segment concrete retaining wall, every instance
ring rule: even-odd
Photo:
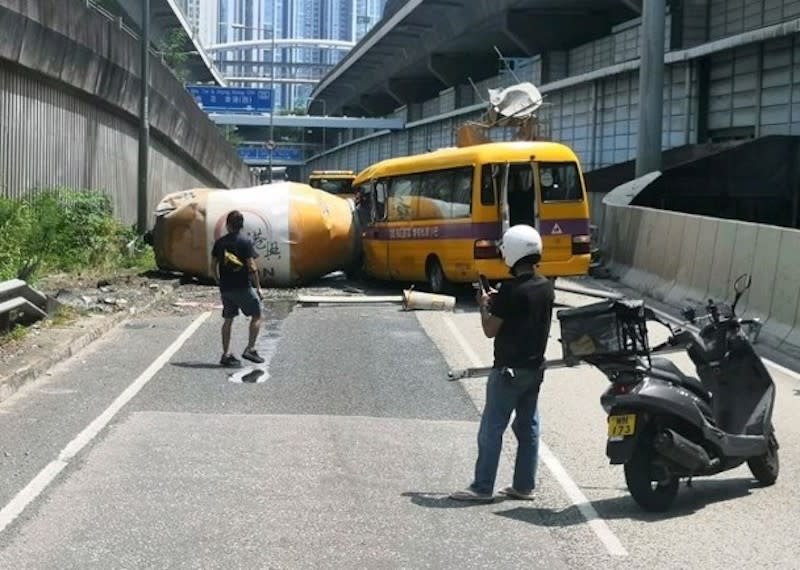
[[[590,220],[592,224],[602,229],[605,213],[605,207],[603,203],[603,199],[606,194],[604,193],[592,192],[588,192],[588,200],[590,212]]]
[[[140,79],[139,42],[113,22],[80,1],[22,0],[0,0],[0,111],[0,193],[14,196],[39,186],[68,185],[104,189],[112,195],[120,217],[127,222],[135,221],[136,209],[138,124]],[[151,141],[149,206],[151,210],[163,194],[193,186],[233,187],[250,185],[253,180],[248,168],[168,68],[151,55],[150,94]]]
[[[766,323],[762,334],[772,343],[784,349],[800,348],[800,231],[791,229],[684,214],[641,207],[607,204],[602,230],[603,251],[612,271],[623,283],[652,297],[678,307],[691,303],[701,303],[710,298],[732,301],[734,280],[742,273],[752,273],[753,286],[740,302],[740,315],[760,318]]]

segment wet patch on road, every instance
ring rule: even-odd
[[[270,378],[269,367],[272,359],[277,352],[279,342],[281,338],[280,329],[282,324],[292,311],[295,305],[295,301],[286,300],[264,301],[264,313],[262,329],[256,342],[256,350],[265,362],[246,366],[237,370],[228,376],[228,381],[233,383],[248,384],[257,384],[264,383]]]

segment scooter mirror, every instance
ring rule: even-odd
[[[734,284],[734,288],[737,293],[741,295],[748,289],[750,288],[752,281],[752,277],[748,274],[743,274],[737,278]]]

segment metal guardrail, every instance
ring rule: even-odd
[[[19,321],[34,322],[47,317],[49,312],[53,309],[51,300],[45,295],[29,286],[24,280],[15,279],[0,283],[0,333],[10,330],[11,326]]]
[[[119,29],[139,43],[141,37],[137,31],[126,24],[122,16],[115,15],[99,4],[94,0],[85,0],[86,6],[117,25]],[[175,76],[177,80],[182,81],[177,76],[172,68],[165,63],[164,53],[159,51],[153,45],[149,45],[149,51],[152,56],[160,60],[171,73]],[[188,37],[193,41],[196,39],[193,34]]]
[[[136,31],[123,22],[123,17],[115,15],[93,0],[86,0],[86,5],[105,17],[110,21],[117,23],[120,29],[127,33],[132,38],[138,41],[140,38]],[[150,53],[158,58],[158,52],[150,46]]]

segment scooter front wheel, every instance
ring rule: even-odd
[[[679,489],[679,481],[678,477],[672,477],[666,482],[655,480],[652,467],[652,452],[647,447],[640,445],[635,450],[629,461],[625,463],[624,468],[626,483],[632,497],[644,510],[652,512],[664,512],[672,505]]]
[[[753,458],[748,461],[748,466],[755,477],[761,485],[768,486],[773,485],[776,481],[778,477],[780,468],[778,452],[778,442],[773,432],[769,437],[768,442],[768,452],[762,456]]]

